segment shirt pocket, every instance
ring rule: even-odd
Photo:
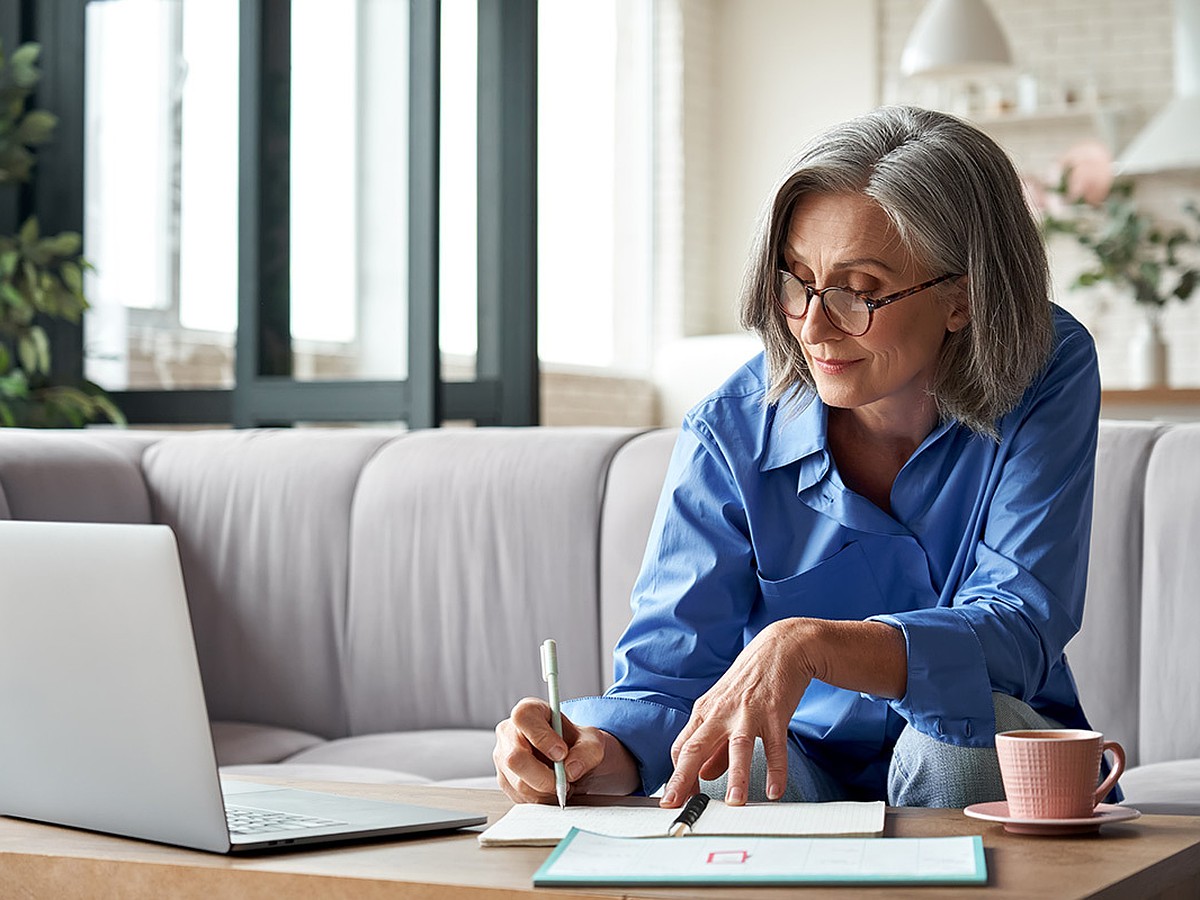
[[[780,580],[770,580],[758,575],[762,603],[757,618],[759,627],[780,619],[801,616],[838,620],[860,620],[886,612],[883,596],[877,584],[866,554],[858,542],[851,542],[833,555],[804,571]]]

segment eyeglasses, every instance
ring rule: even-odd
[[[778,298],[779,307],[786,317],[796,320],[804,319],[814,297],[819,298],[827,319],[835,328],[849,336],[857,337],[865,334],[871,326],[874,312],[882,307],[918,293],[953,278],[960,277],[957,273],[948,273],[901,291],[877,298],[841,287],[829,287],[819,290],[786,271],[780,270],[781,283]]]

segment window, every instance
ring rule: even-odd
[[[538,219],[539,355],[545,363],[637,370],[648,367],[652,295],[651,251],[653,156],[652,4],[630,0],[585,3],[545,0],[539,4],[538,166]]]
[[[456,2],[432,0],[358,0],[339,6],[304,0],[29,0],[0,18],[7,35],[40,41],[49,60],[38,96],[63,117],[58,142],[41,156],[34,189],[13,205],[17,214],[37,213],[46,228],[81,230],[98,270],[88,289],[96,304],[82,328],[64,324],[53,333],[55,367],[66,377],[90,376],[109,388],[132,422],[261,424],[306,421],[405,421],[417,427],[452,418],[487,424],[534,424],[538,414],[536,338],[536,3],[532,0],[476,0],[474,24]],[[438,80],[443,55],[456,74],[471,68],[455,48],[472,46],[480,91],[472,114],[442,103]],[[474,373],[443,384],[438,330],[468,335],[475,320]],[[475,166],[463,141],[441,154],[438,134],[469,133],[468,118],[477,120]],[[461,317],[438,309],[450,293],[469,302]],[[466,201],[440,189],[439,157]],[[446,249],[440,252],[439,197],[446,198]],[[446,341],[469,357],[470,339]],[[333,58],[355,63],[331,73]],[[448,99],[460,92],[447,78]],[[471,211],[471,168],[477,196]],[[319,32],[321,56],[310,49]],[[451,42],[440,44],[444,21]]]

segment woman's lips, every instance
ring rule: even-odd
[[[835,375],[841,374],[862,360],[823,359],[815,356],[810,357],[812,366],[825,374]]]

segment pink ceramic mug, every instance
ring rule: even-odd
[[[996,748],[1010,816],[1028,819],[1073,819],[1090,817],[1125,769],[1125,755],[1121,745],[1113,741],[1105,741],[1101,733],[1087,730],[1056,729],[1009,731],[996,734]],[[1112,751],[1114,764],[1107,778],[1097,787],[1102,756],[1105,751]]]

